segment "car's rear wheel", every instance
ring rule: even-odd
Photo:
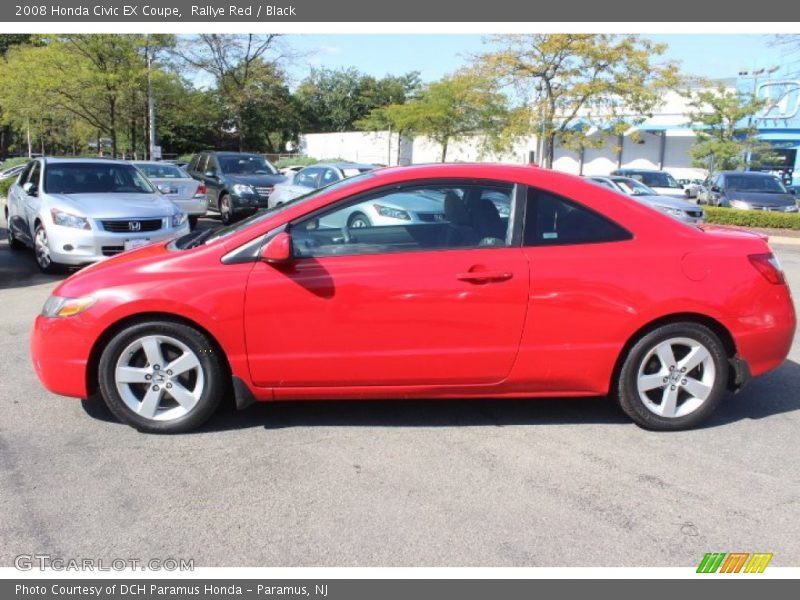
[[[24,248],[24,244],[21,241],[17,240],[15,236],[11,226],[8,208],[5,209],[6,228],[7,238],[8,244],[10,249],[15,250],[21,250]]]
[[[229,194],[223,194],[220,199],[219,203],[219,207],[221,219],[222,222],[227,225],[231,224],[233,219],[231,201]]]
[[[728,376],[727,356],[723,344],[713,331],[698,323],[682,322],[662,326],[645,335],[635,343],[626,356],[620,371],[616,392],[621,408],[635,423],[646,429],[659,430],[678,430],[692,428],[707,418],[722,401],[727,386]]]
[[[46,230],[42,224],[38,223],[35,228],[34,237],[34,249],[36,261],[39,268],[43,273],[50,274],[60,273],[64,269],[62,265],[53,261],[49,245],[49,242]]]
[[[225,370],[212,342],[205,334],[190,326],[170,321],[149,321],[130,326],[113,337],[104,350],[100,358],[98,375],[100,391],[111,412],[122,421],[142,431],[158,433],[172,433],[188,431],[201,425],[210,417],[220,403],[225,392]]]

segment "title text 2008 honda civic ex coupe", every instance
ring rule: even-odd
[[[72,275],[55,290],[35,323],[31,347],[36,370],[47,388],[59,394],[84,398],[99,392],[117,418],[145,432],[186,432],[207,420],[230,388],[240,407],[256,401],[308,399],[581,396],[612,395],[634,422],[649,429],[683,429],[700,423],[723,401],[726,391],[781,364],[789,352],[797,320],[783,273],[763,237],[741,231],[704,229],[686,225],[635,201],[572,176],[525,166],[450,164],[383,169],[347,179],[213,233],[201,232],[127,252]],[[356,204],[382,216],[379,225],[349,227],[342,217]],[[419,211],[422,199],[437,210]]]

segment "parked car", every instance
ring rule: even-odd
[[[11,249],[23,249],[26,245],[34,248],[38,267],[45,272],[56,272],[64,265],[80,266],[99,261],[132,248],[167,239],[189,232],[187,215],[157,190],[139,170],[127,162],[114,160],[41,158],[30,162],[9,192],[6,214],[8,242]]]
[[[709,204],[714,206],[727,207],[746,210],[759,210],[785,212],[797,212],[798,208],[795,196],[790,192],[779,178],[770,174],[751,171],[726,171],[716,175],[708,181],[703,192],[698,197],[698,204]]]
[[[687,198],[696,198],[699,191],[702,187],[704,180],[702,179],[685,179],[678,179],[677,181],[682,187]]]
[[[670,196],[678,198],[685,198],[685,193],[683,188],[673,176],[668,172],[656,170],[629,168],[613,170],[610,175],[627,177],[635,179],[641,182],[653,190],[660,195]]]
[[[142,431],[175,432],[193,429],[209,418],[230,389],[240,409],[255,401],[306,399],[601,396],[609,393],[635,422],[649,429],[676,430],[698,425],[726,400],[726,392],[782,364],[791,346],[797,322],[788,286],[764,236],[744,231],[686,227],[625,196],[570,175],[530,167],[481,164],[444,164],[382,169],[349,178],[215,232],[208,229],[127,253],[70,277],[52,292],[34,326],[31,348],[35,370],[46,387],[56,393],[83,399],[97,391],[115,416]],[[408,213],[417,196],[443,197],[445,221],[415,221],[399,218],[396,224],[353,229],[323,224],[367,201],[382,205],[390,195]],[[504,194],[512,204],[509,219],[502,219],[486,194]]]
[[[704,222],[705,214],[702,208],[696,205],[675,197],[659,195],[653,190],[639,181],[631,178],[616,176],[603,177],[599,176],[592,176],[587,179],[611,189],[632,197],[636,200],[663,212],[680,221],[691,224],[699,224]]]
[[[288,165],[290,166],[283,167],[279,169],[280,173],[287,177],[287,181],[291,181],[297,172],[298,172],[305,168],[305,165]]]
[[[188,216],[191,229],[196,226],[198,218],[206,214],[208,206],[207,191],[205,185],[193,178],[181,168],[165,162],[153,161],[134,161],[132,164],[141,170],[155,186]]]
[[[190,175],[206,186],[209,210],[219,212],[223,223],[229,224],[262,208],[266,208],[274,186],[287,180],[285,176],[280,174],[273,165],[257,154],[207,151],[198,154],[193,157],[187,169]]]
[[[0,171],[0,180],[4,180],[9,179],[13,177],[17,177],[25,168],[26,164],[11,167],[7,169]]]
[[[278,205],[340,180],[352,176],[375,169],[375,165],[352,163],[323,163],[303,168],[296,173],[291,181],[276,185],[269,201],[270,207]]]

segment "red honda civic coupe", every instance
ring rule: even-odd
[[[674,430],[696,426],[724,401],[726,392],[782,364],[790,349],[797,321],[785,277],[763,236],[735,230],[691,227],[625,196],[572,176],[527,166],[450,164],[381,169],[341,181],[217,231],[198,232],[121,254],[73,274],[56,289],[37,318],[32,335],[32,356],[38,376],[50,391],[83,399],[98,392],[116,417],[144,432],[178,432],[193,429],[207,420],[230,390],[238,406],[269,400],[595,396],[612,395],[631,419],[647,429]]]

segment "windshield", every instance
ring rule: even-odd
[[[174,179],[189,178],[189,175],[184,172],[183,170],[176,166],[168,164],[143,164],[134,164],[149,178],[161,178]]]
[[[652,188],[656,187],[681,189],[681,187],[675,179],[669,174],[665,172],[641,172],[630,175],[633,178]]]
[[[228,236],[264,219],[272,216],[286,209],[316,198],[331,191],[342,189],[361,182],[371,177],[374,177],[374,173],[369,172],[356,176],[338,181],[323,188],[317,189],[272,208],[261,210],[249,217],[241,221],[218,230],[212,235],[204,240],[206,244]]]
[[[262,174],[277,174],[277,170],[267,161],[263,157],[256,155],[220,155],[218,158],[221,170],[224,174],[239,175]]]
[[[657,192],[646,185],[632,178],[616,178],[613,180],[626,194],[634,196],[653,195],[657,195]]]
[[[784,185],[778,178],[771,176],[745,175],[740,175],[734,176],[728,175],[726,178],[726,187],[729,192],[740,192],[788,194],[788,192]]]
[[[99,162],[95,163],[68,163],[50,163],[46,165],[44,191],[50,194],[110,193],[155,193],[155,189],[141,172],[131,165]]]

